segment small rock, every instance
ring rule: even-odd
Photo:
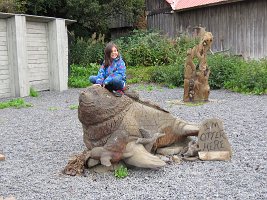
[[[5,156],[2,154],[0,154],[0,161],[1,161],[5,160]]]
[[[160,159],[165,162],[169,162],[171,160],[169,158],[165,156],[161,156]]]
[[[176,163],[180,164],[182,162],[181,157],[180,159],[177,155],[174,155],[173,157],[172,155],[172,159],[174,163]]]
[[[157,151],[158,154],[165,155],[165,156],[168,155],[174,155],[180,153],[183,149],[185,147],[166,147],[164,148],[158,148]]]

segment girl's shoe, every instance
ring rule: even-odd
[[[121,90],[116,90],[118,91],[113,91],[114,96],[119,97],[120,97],[125,93]]]

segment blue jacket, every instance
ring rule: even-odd
[[[98,72],[97,78],[96,80],[96,84],[103,84],[107,85],[115,78],[121,80],[125,83],[126,83],[126,68],[125,63],[121,57],[122,56],[118,56],[117,58],[113,60],[111,65],[107,67],[104,67],[104,62],[101,66]]]

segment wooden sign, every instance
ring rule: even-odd
[[[230,156],[232,155],[232,150],[230,144],[226,135],[223,128],[223,124],[221,120],[217,119],[208,119],[210,120],[205,120],[201,125],[200,130],[198,136],[198,143],[200,152],[205,152],[224,151],[228,151]]]

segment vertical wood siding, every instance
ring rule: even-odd
[[[2,19],[0,19],[0,98],[6,97],[10,97],[11,96],[10,79],[10,74],[8,61],[8,57],[7,38],[7,31],[6,20]]]
[[[167,0],[146,0],[146,10],[149,11],[156,10],[168,7],[170,7],[170,5],[165,1]]]
[[[48,58],[48,36],[47,23],[32,22],[28,22],[26,23],[27,31],[27,54],[29,73],[29,80],[30,86],[31,86],[38,91],[45,90],[49,90],[49,74],[48,67],[49,63]]]
[[[258,59],[267,57],[267,41],[266,37],[267,29],[267,0],[259,0],[255,1],[249,0],[247,1],[239,2],[217,6],[203,8],[180,12],[176,12],[173,14],[162,14],[148,15],[148,28],[151,29],[159,30],[164,33],[168,33],[172,37],[177,37],[180,32],[193,31],[193,27],[198,26],[206,27],[206,30],[213,33],[214,37],[213,52],[229,49],[233,53],[237,55],[241,55],[247,58],[251,58]]]

